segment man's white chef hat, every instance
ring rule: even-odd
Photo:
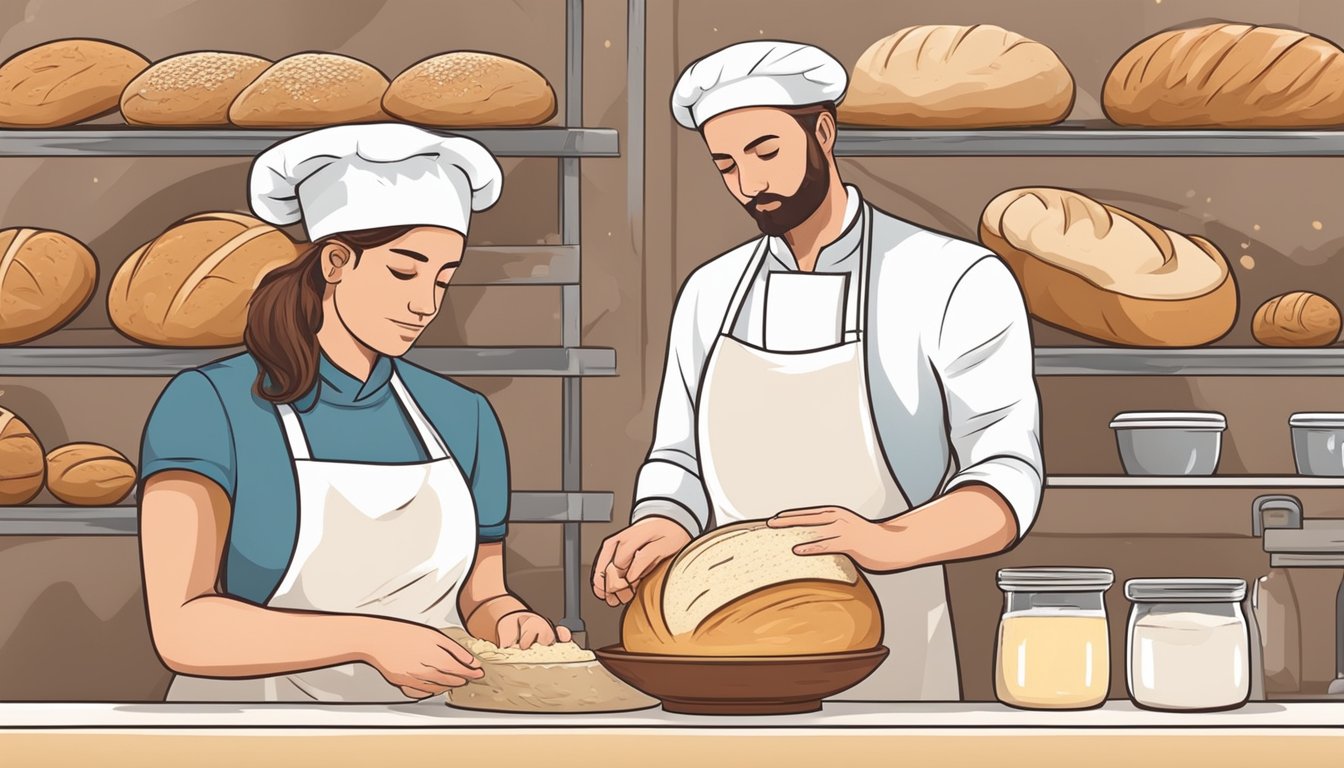
[[[466,137],[440,135],[398,122],[327,127],[309,132],[274,145],[256,158],[250,176],[251,209],[262,219],[277,226],[303,222],[310,242],[335,233],[391,226],[440,226],[467,234],[471,212],[488,209],[499,199],[503,173],[493,156],[480,144]]]
[[[744,42],[722,49],[695,62],[685,69],[677,83],[672,98],[672,112],[678,123],[687,128],[698,129],[706,122],[719,114],[746,107],[798,107],[842,100],[848,80],[845,68],[832,56],[820,48],[795,42],[766,40]]]

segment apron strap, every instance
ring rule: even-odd
[[[299,418],[293,408],[287,404],[277,404],[276,408],[280,418],[289,453],[294,460],[311,460],[311,450]]]
[[[852,334],[854,340],[862,340],[866,329],[867,309],[867,297],[871,267],[872,239],[872,224],[873,218],[871,206],[865,200],[860,207],[860,214],[863,218],[862,238],[859,247],[859,263],[857,273],[857,293],[855,319],[855,328],[844,332],[847,341]]]
[[[390,382],[394,392],[417,432],[429,458],[436,461],[450,458],[451,455],[438,432],[431,426],[427,418],[414,399],[404,385],[394,367]]]
[[[762,236],[748,264],[747,268],[742,275],[727,308],[722,326],[719,335],[731,335],[738,318],[752,282],[763,264],[768,251],[769,236]]]

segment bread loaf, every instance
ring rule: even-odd
[[[39,494],[45,479],[45,464],[42,444],[27,425],[11,411],[0,407],[0,505],[8,506],[25,504]]]
[[[553,88],[541,74],[524,63],[506,57],[476,52],[452,52],[428,58],[410,67],[393,80],[381,102],[388,114],[404,120],[430,126],[465,127],[535,125],[549,120],[556,113],[556,98]]]
[[[226,212],[193,215],[135,251],[119,268],[109,287],[108,314],[117,329],[128,337],[145,344],[175,347],[213,347],[238,345],[242,341],[249,298],[266,273],[297,258],[298,246],[283,232],[249,216]]]
[[[1341,313],[1334,303],[1325,297],[1314,293],[1299,291],[1275,297],[1264,303],[1255,313],[1252,323],[1252,335],[1262,345],[1277,347],[1318,347],[1332,345],[1339,336],[1341,328]]]
[[[56,448],[46,455],[47,475],[47,486],[53,495],[67,504],[89,506],[104,506],[113,505],[123,500],[135,485],[136,473],[134,466],[124,455],[109,447],[92,443],[73,443]]]
[[[629,652],[699,656],[777,656],[834,653],[877,648],[882,638],[882,617],[874,593],[850,559],[838,555],[798,556],[791,547],[815,537],[815,531],[804,528],[771,529],[762,521],[724,526],[696,540],[673,559],[663,563],[641,581],[622,621],[622,645]]]
[[[871,45],[859,59],[836,117],[840,122],[854,125],[900,128],[964,128],[1045,125],[1062,121],[1071,111],[1075,92],[1072,76],[1057,55],[1049,47],[994,25],[958,26],[931,25],[906,28]]]
[[[66,39],[43,44],[14,55],[0,66],[0,126],[20,128],[53,128],[67,126],[115,110],[124,88],[150,63],[134,51],[108,42],[86,39]]]
[[[98,269],[96,259],[84,245],[70,236],[55,231],[21,228],[0,231],[0,345],[14,345],[33,340],[60,328],[76,316],[90,301],[98,281]]]
[[[1068,190],[1049,188],[1023,188],[1008,191],[993,199],[983,212],[979,232],[983,243],[1006,260],[1022,286],[1030,313],[1045,322],[1103,342],[1142,347],[1185,347],[1203,345],[1223,337],[1236,321],[1238,300],[1235,282],[1224,256],[1209,241],[1164,229],[1135,215]]]
[[[376,122],[389,119],[379,105],[389,84],[386,77],[372,66],[353,58],[329,53],[302,53],[280,60],[267,69],[240,93],[229,109],[228,116],[231,123],[243,127],[297,128],[346,123]]]
[[[244,54],[221,52],[194,52],[171,57],[153,64],[130,83],[122,94],[120,104],[123,117],[129,124],[184,127],[229,125],[228,113],[230,105],[240,93],[272,64],[268,60]]]
[[[595,655],[571,642],[543,646],[535,645],[528,649],[500,648],[487,640],[473,637],[460,628],[442,629],[447,636],[460,644],[480,661],[484,676],[445,693],[446,702],[457,708],[497,711],[546,712],[611,712],[635,710],[655,706],[657,702],[617,679],[595,660]]]
[[[1329,41],[1303,32],[1242,24],[1218,24],[1165,32],[1147,38],[1125,53],[1110,70],[1103,88],[1103,109],[1112,121],[1125,126],[1183,128],[1294,128],[1344,125],[1344,51]]]

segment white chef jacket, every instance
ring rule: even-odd
[[[1008,502],[1017,520],[1019,537],[1028,531],[1038,511],[1044,474],[1040,438],[1039,398],[1034,379],[1031,332],[1021,290],[1007,266],[984,246],[934,232],[871,208],[874,215],[864,351],[876,427],[886,463],[913,508],[963,484],[978,483],[992,487]],[[711,510],[700,472],[696,433],[696,399],[707,360],[734,293],[759,243],[759,237],[711,260],[688,277],[674,310],[652,448],[637,478],[632,523],[652,514],[672,518],[696,536],[710,527]],[[819,254],[816,271],[848,273],[846,328],[853,328],[858,294],[861,196],[849,185],[845,231]],[[763,347],[765,288],[771,271],[798,269],[783,239],[771,237],[764,268],[755,275],[731,336],[746,343]]]

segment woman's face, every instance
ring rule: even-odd
[[[417,228],[386,245],[364,249],[357,260],[343,260],[331,247],[323,254],[324,270],[332,284],[334,306],[341,322],[350,333],[363,344],[381,354],[396,357],[406,353],[437,314],[443,302],[446,288],[460,262],[465,244],[463,235],[450,229],[426,226]]]

